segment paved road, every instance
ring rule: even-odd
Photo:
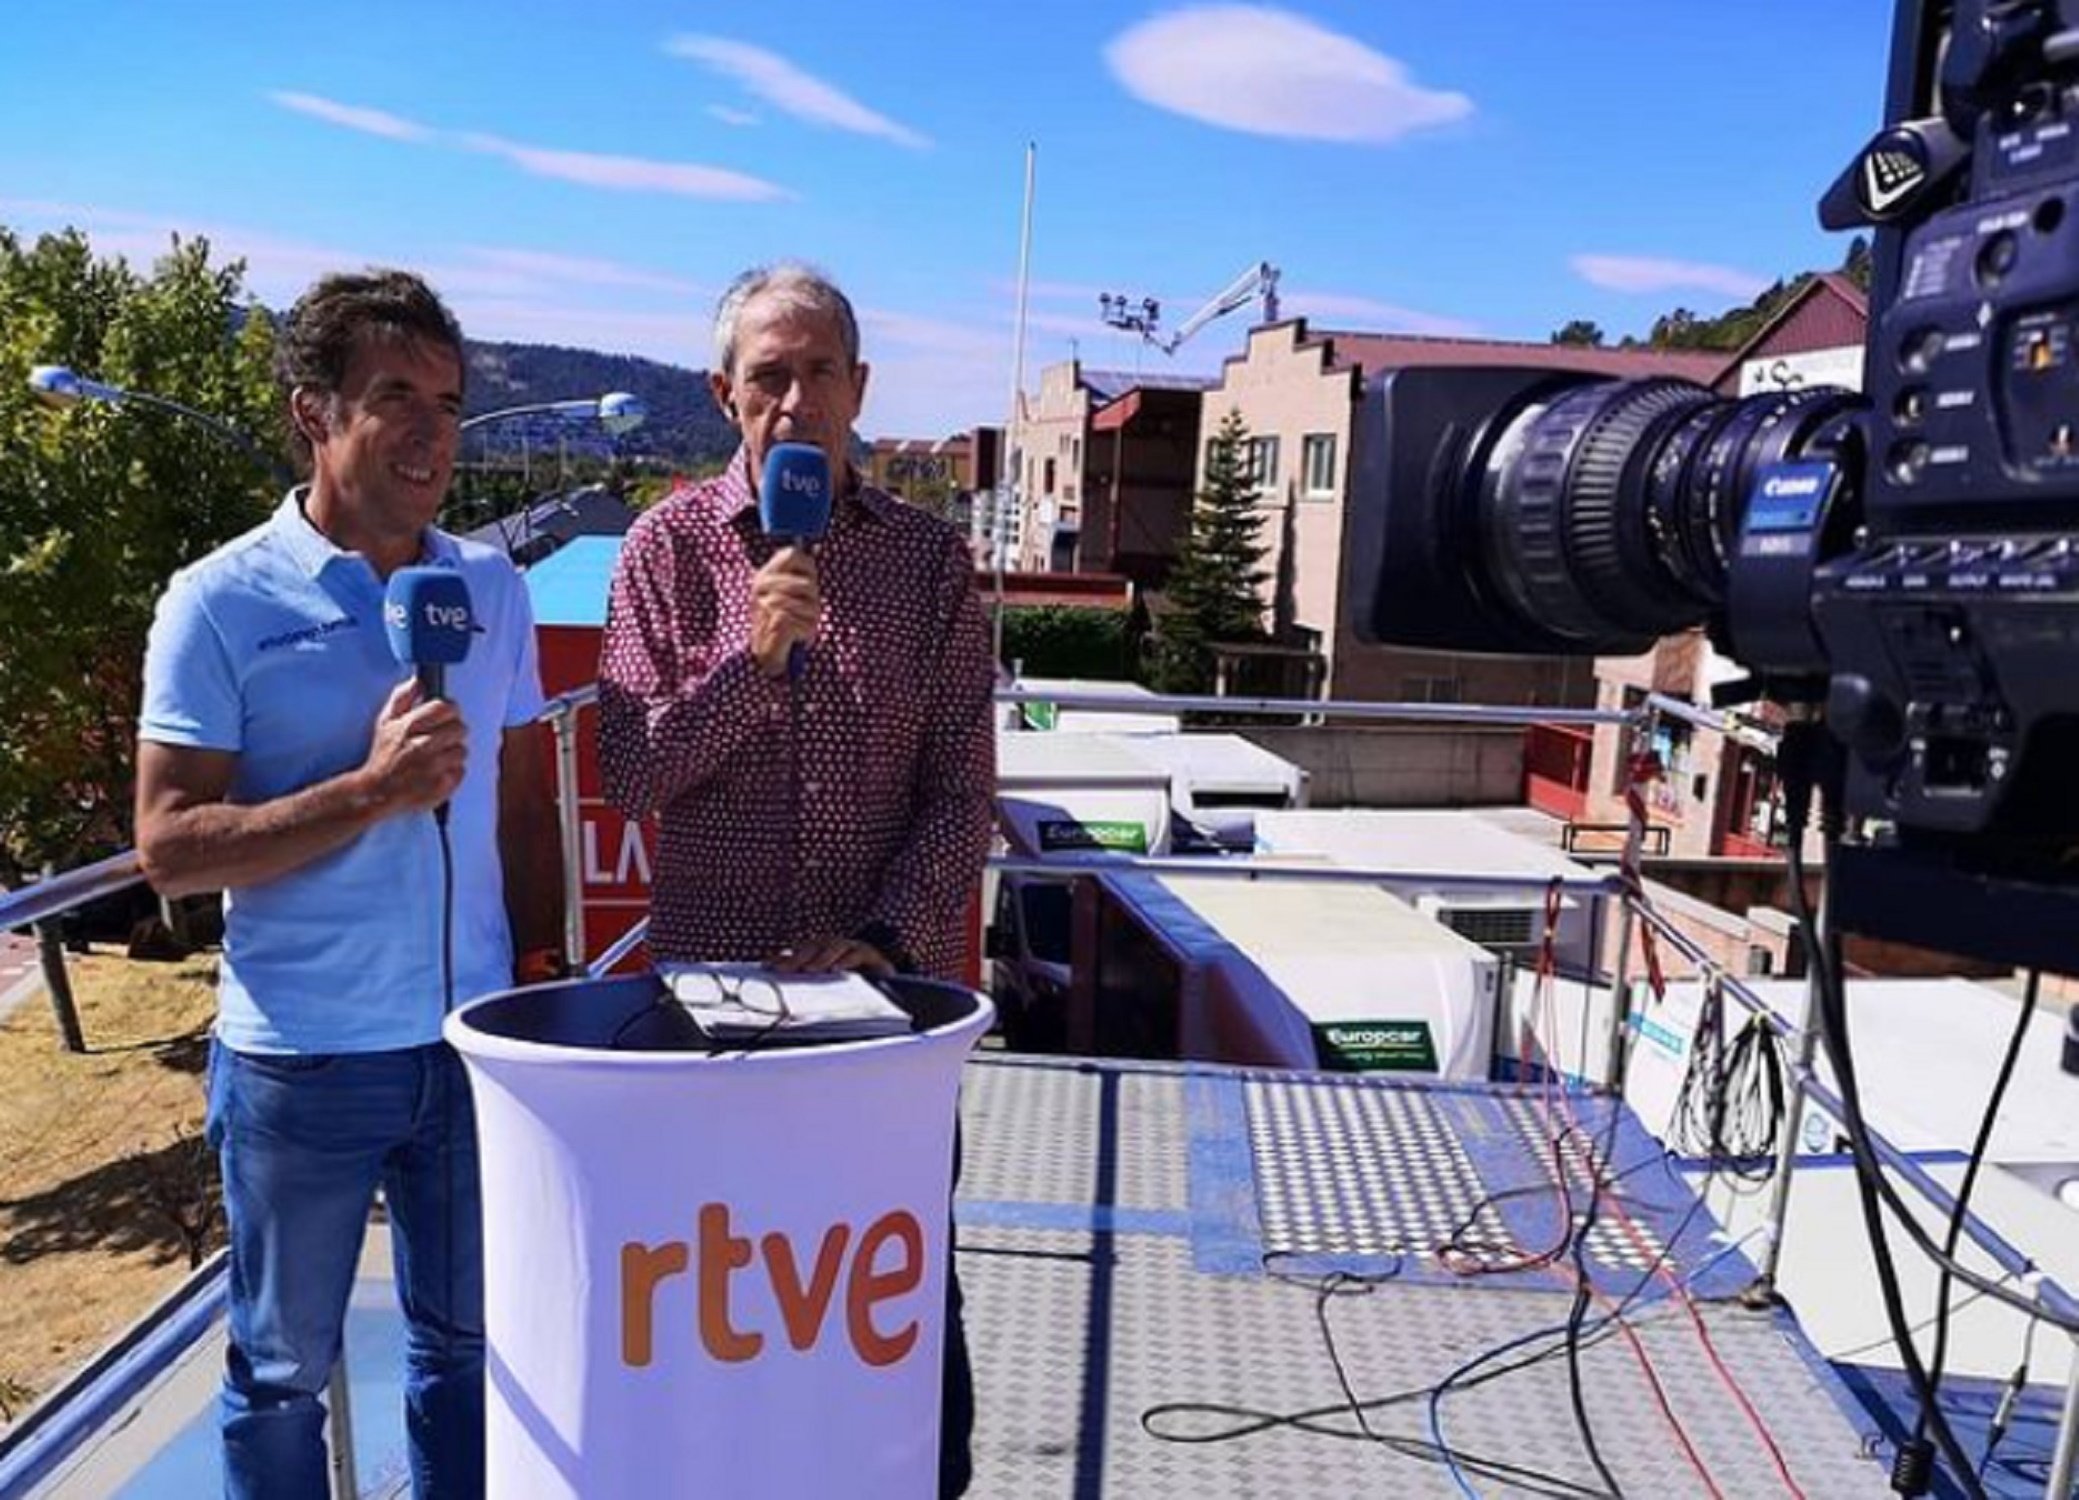
[[[23,1002],[42,991],[42,984],[35,941],[0,931],[0,1021],[4,1019]]]

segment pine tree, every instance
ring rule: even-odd
[[[1213,686],[1213,644],[1263,641],[1261,588],[1269,576],[1261,566],[1268,550],[1258,538],[1263,518],[1257,508],[1257,489],[1248,465],[1248,430],[1238,411],[1229,411],[1209,445],[1204,486],[1198,494],[1189,532],[1170,575],[1167,590],[1170,609],[1163,619],[1153,672],[1156,687],[1168,693],[1203,693]]]

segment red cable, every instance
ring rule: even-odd
[[[1715,1500],[1726,1500],[1724,1495],[1685,1432],[1672,1407],[1671,1402],[1635,1329],[1604,1293],[1596,1290],[1584,1275],[1582,1280],[1599,1306],[1608,1308],[1608,1316],[1624,1335],[1653,1394],[1666,1423],[1673,1432],[1688,1462]]]
[[[1719,1353],[1686,1287],[1669,1269],[1667,1255],[1653,1251],[1619,1195],[1608,1192],[1591,1150],[1589,1161],[1595,1201],[1607,1201],[1637,1251],[1648,1256],[1690,1318],[1711,1366],[1769,1453],[1780,1478],[1797,1500],[1808,1500],[1790,1472],[1787,1461],[1748,1396]],[[1643,847],[1647,814],[1643,789],[1663,773],[1658,757],[1649,751],[1632,756],[1624,794],[1631,825],[1621,872],[1629,898],[1644,903],[1644,886],[1637,859]],[[1676,1422],[1642,1347],[1622,1318],[1618,1318],[1661,1402],[1663,1412],[1707,1486],[1716,1496],[1719,1492]],[[1651,926],[1642,923],[1640,933],[1648,982],[1657,1001],[1664,1001],[1666,984]],[[1555,941],[1556,917],[1548,893],[1546,948],[1551,949]],[[1571,1128],[1582,1130],[1569,1097],[1561,1095]],[[1546,956],[1541,953],[1540,966],[1542,983]]]
[[[1804,1492],[1792,1476],[1787,1461],[1757,1410],[1721,1356],[1686,1287],[1667,1270],[1666,1257],[1654,1252],[1636,1223],[1615,1195],[1610,1195],[1609,1200],[1635,1249],[1658,1260],[1660,1277],[1668,1281],[1676,1300],[1687,1312],[1710,1363],[1770,1455],[1774,1466],[1789,1491],[1800,1500],[1808,1500]]]

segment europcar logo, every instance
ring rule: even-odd
[[[1316,1025],[1315,1030],[1317,1064],[1330,1070],[1393,1071],[1436,1071],[1437,1065],[1436,1046],[1428,1023],[1420,1021],[1377,1020]]]

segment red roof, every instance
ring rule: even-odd
[[[1794,354],[1863,344],[1867,334],[1868,300],[1862,289],[1841,272],[1825,272],[1813,276],[1722,366],[1721,377],[1736,374],[1741,364],[1756,357]]]
[[[1427,366],[1438,367],[1495,364],[1569,370],[1623,377],[1671,375],[1709,384],[1725,369],[1726,355],[1721,351],[1678,351],[1611,348],[1517,341],[1328,331],[1311,334],[1309,341],[1329,341],[1335,369],[1359,368],[1367,378],[1392,369]]]
[[[1007,572],[1001,575],[1005,605],[1061,605],[1124,611],[1133,607],[1133,586],[1130,580],[1118,574],[1065,572]],[[986,603],[994,601],[998,577],[986,569],[977,569],[976,584]]]

